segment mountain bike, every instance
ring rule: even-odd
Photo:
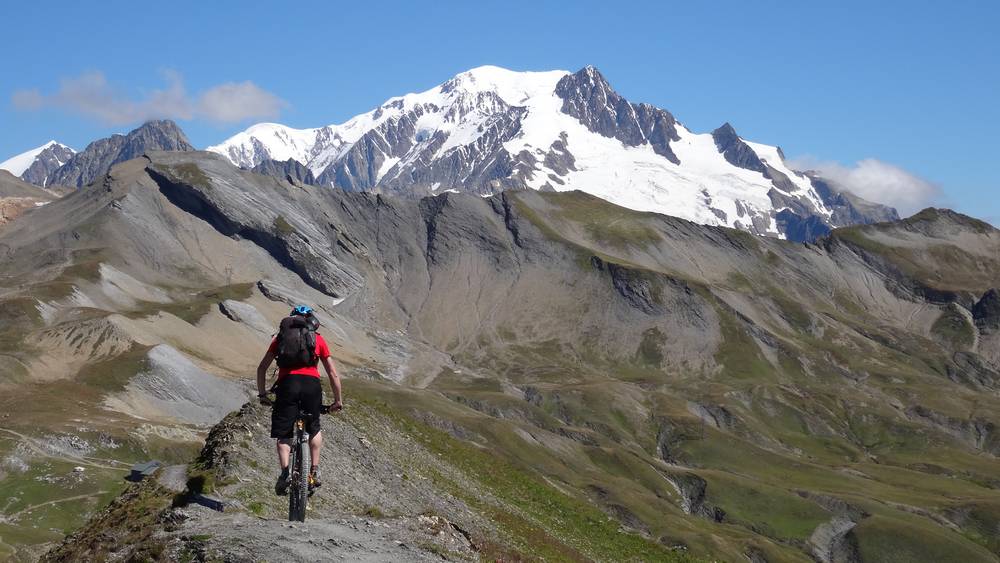
[[[312,415],[300,410],[293,427],[293,436],[290,444],[291,448],[289,461],[288,486],[289,505],[288,520],[301,522],[305,521],[308,499],[312,493],[311,482],[312,476],[310,472],[311,464],[311,456],[309,443],[310,435],[306,429]],[[321,409],[321,414],[329,414],[330,406],[323,405]]]

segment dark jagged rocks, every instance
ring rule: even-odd
[[[992,332],[1000,330],[1000,290],[994,288],[985,293],[972,309],[972,315],[978,327],[982,330]]]
[[[74,187],[82,187],[90,184],[108,172],[113,165],[138,157],[151,150],[180,151],[188,151],[195,150],[183,132],[173,121],[168,120],[148,121],[125,135],[115,135],[92,142],[82,151],[72,156],[68,161],[49,175],[46,185],[62,185]]]
[[[36,156],[34,161],[29,168],[21,174],[21,178],[27,182],[39,186],[46,186],[52,184],[49,180],[50,176],[60,167],[71,159],[74,154],[72,150],[58,143],[53,143]]]
[[[309,169],[294,159],[290,158],[283,162],[269,159],[262,162],[250,170],[258,174],[266,175],[289,181],[290,183],[305,184],[317,184],[317,180]]]
[[[676,164],[681,163],[670,147],[670,142],[679,140],[675,125],[676,121],[670,113],[648,104],[633,104],[614,91],[600,72],[592,66],[588,66],[576,73],[563,78],[557,83],[556,94],[563,99],[562,112],[576,118],[590,130],[606,137],[618,139],[628,146],[636,146],[649,143],[657,153]]]
[[[738,167],[763,173],[765,170],[765,166],[756,154],[737,134],[734,128],[727,122],[712,132],[716,146],[728,162]]]

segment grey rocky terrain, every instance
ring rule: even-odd
[[[46,186],[50,185],[49,178],[59,168],[69,160],[75,154],[69,147],[56,143],[51,145],[37,155],[31,165],[21,174],[20,178],[27,182],[39,186]]]
[[[293,183],[239,169],[211,152],[154,152],[114,166],[104,178],[0,228],[6,263],[0,281],[1,384],[44,398],[29,415],[22,401],[5,400],[4,486],[39,496],[11,501],[0,537],[27,536],[24,551],[62,561],[98,553],[166,560],[182,556],[235,560],[292,549],[295,557],[421,558],[437,552],[454,559],[663,560],[688,558],[765,561],[997,561],[1000,500],[996,455],[1000,454],[1000,336],[996,287],[1000,274],[1000,231],[952,211],[929,209],[907,220],[838,229],[806,245],[620,208],[582,192],[505,191],[489,197],[451,193],[416,200]],[[198,453],[213,404],[218,420],[248,397],[225,389],[245,389],[272,327],[298,301],[315,305],[344,376],[348,409],[328,422],[331,456],[323,460],[327,478],[300,542],[289,542],[280,499],[268,494],[273,474],[262,409],[246,406],[214,427]],[[73,473],[34,450],[39,433],[76,436],[91,448],[74,450],[85,477],[38,491],[23,484]],[[121,492],[120,464],[154,455],[183,466],[184,487],[171,478],[128,489],[106,510],[98,503]],[[82,507],[55,532],[30,531],[62,506]],[[223,516],[189,503],[195,493],[227,502]],[[129,412],[135,392],[156,399],[161,407]],[[154,392],[163,381],[182,381],[167,398]],[[60,534],[81,525],[85,512],[96,516],[63,543]]]
[[[316,184],[316,179],[308,168],[294,159],[289,159],[283,162],[268,159],[254,166],[251,171],[259,174],[272,176],[281,179],[286,180],[291,183]]]
[[[55,194],[23,181],[4,170],[0,170],[0,225],[11,221],[25,212],[45,204],[57,198]]]
[[[124,135],[115,135],[92,142],[83,150],[73,155],[60,167],[48,173],[43,186],[56,185],[81,187],[92,183],[99,178],[104,176],[113,165],[135,158],[151,150],[185,151],[194,149],[176,123],[169,120],[155,120],[148,122]]]

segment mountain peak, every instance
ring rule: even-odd
[[[74,187],[81,187],[89,184],[105,174],[115,164],[138,157],[151,150],[178,151],[186,151],[195,150],[179,126],[171,119],[148,121],[124,135],[118,134],[92,142],[82,151],[73,155],[46,179],[45,185],[64,185]]]
[[[67,146],[52,139],[45,144],[15,156],[0,164],[0,169],[7,170],[13,175],[25,181],[38,186],[44,186],[49,175],[71,158],[75,151]]]
[[[566,77],[570,80],[578,84],[599,88],[605,90],[613,91],[610,85],[602,73],[594,65],[588,65]]]
[[[733,126],[727,121],[722,125],[716,129],[712,133],[713,137],[724,137],[728,138],[737,137],[739,136]]]
[[[591,78],[592,80],[606,82],[606,80],[603,75],[596,66],[590,65],[586,65],[576,74],[583,74]]]
[[[509,105],[522,106],[529,97],[551,92],[553,86],[560,78],[569,74],[567,71],[516,71],[496,66],[480,66],[461,73],[444,83],[438,88],[422,94],[427,95],[435,91],[445,94],[461,91],[472,93],[490,92],[497,95]]]
[[[306,166],[319,184],[351,191],[375,191],[421,196],[453,189],[487,196],[509,189],[580,190],[633,209],[667,213],[701,223],[728,226],[763,235],[796,237],[785,225],[812,217],[826,228],[847,224],[839,218],[867,218],[865,211],[837,214],[838,208],[853,209],[850,199],[831,204],[818,192],[811,179],[788,168],[778,147],[743,140],[728,122],[710,134],[696,134],[683,127],[669,111],[644,103],[632,103],[616,91],[592,64],[575,71],[516,71],[489,64],[461,72],[437,87],[392,98],[372,110],[340,124],[297,130],[274,124],[258,124],[208,149],[249,170],[273,159],[259,170],[283,178],[289,176],[289,157]],[[786,211],[783,223],[776,216]]]
[[[134,137],[152,132],[168,135],[173,138],[173,142],[180,146],[186,146],[191,148],[185,148],[180,150],[194,150],[183,131],[173,120],[167,119],[158,119],[156,120],[149,120],[145,122],[125,135],[127,137]]]
[[[172,119],[152,119],[146,121],[136,129],[151,128],[160,128],[180,130],[179,126]]]
[[[995,227],[985,222],[948,208],[939,208],[929,207],[901,221],[901,224],[913,227],[926,226],[932,226],[941,227],[951,225],[962,226],[971,228],[976,231],[982,233],[992,232],[997,230]]]

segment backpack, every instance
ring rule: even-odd
[[[281,322],[276,338],[276,357],[277,365],[282,368],[299,368],[317,365],[315,324],[305,317],[296,315],[284,318]]]

